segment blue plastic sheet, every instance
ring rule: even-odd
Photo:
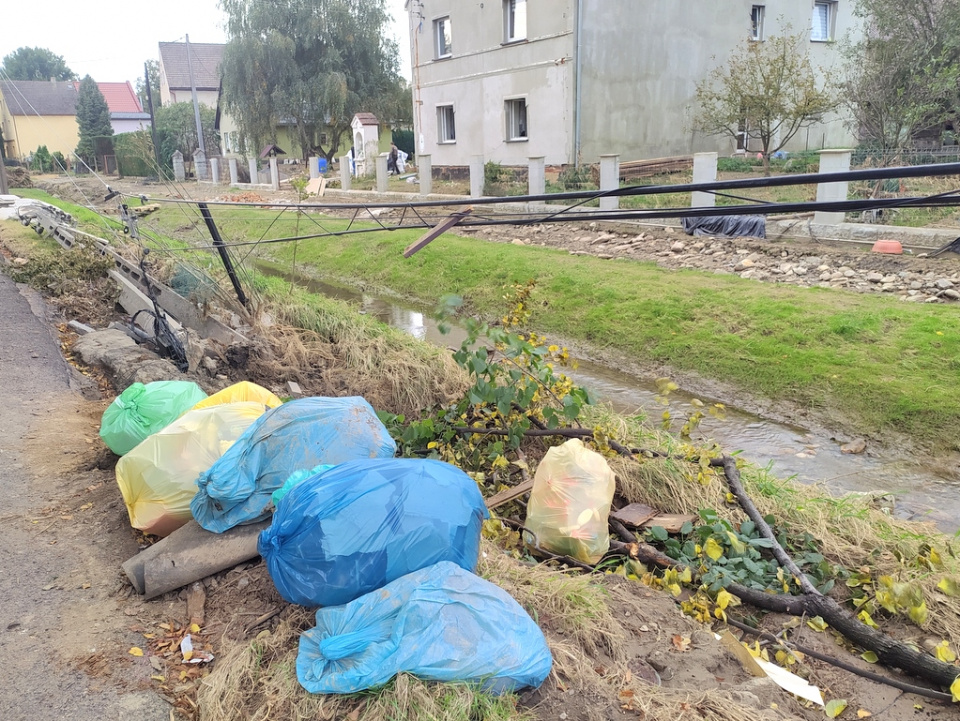
[[[299,483],[280,502],[271,524],[259,537],[258,549],[280,594],[289,602],[311,607],[341,605],[411,572],[442,561],[450,561],[470,571],[476,567],[482,521],[489,516],[477,484],[458,467],[434,460],[393,459],[346,462]]]
[[[502,589],[446,561],[402,577],[344,606],[320,609],[316,615],[316,627],[301,635],[296,666],[299,683],[311,693],[352,693],[383,684],[400,671],[431,681],[476,683],[492,693],[503,693],[527,686],[538,687],[551,671],[552,658],[542,632],[520,605]]]
[[[280,488],[293,473],[323,464],[336,464],[355,459],[390,458],[395,454],[395,443],[367,401],[360,397],[338,398],[311,397],[292,401],[267,412],[251,426],[197,482],[199,489],[191,504],[191,512],[200,525],[208,531],[221,533],[237,525],[256,522],[267,517],[272,509],[271,494]]]

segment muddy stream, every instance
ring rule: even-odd
[[[835,494],[854,492],[892,494],[896,497],[894,514],[900,518],[934,521],[943,531],[952,533],[960,529],[960,484],[906,458],[884,457],[870,452],[858,455],[840,453],[840,443],[828,434],[778,422],[743,411],[726,400],[697,396],[706,404],[721,402],[727,407],[724,421],[706,415],[699,428],[698,438],[715,440],[728,452],[741,450],[744,457],[761,466],[768,467],[773,475],[780,478],[793,478],[804,483],[821,483]],[[345,286],[332,284],[289,272],[268,262],[257,262],[258,270],[264,274],[289,280],[311,292],[350,302],[362,312],[422,340],[446,347],[458,347],[467,334],[462,328],[454,326],[444,335],[429,313],[410,305]],[[576,371],[565,370],[578,384],[588,389],[594,398],[607,402],[618,412],[628,415],[641,413],[653,419],[659,418],[664,409],[655,399],[657,389],[654,379],[635,376],[604,365],[578,359]],[[695,397],[680,390],[670,395],[670,413],[676,419],[686,418],[695,410],[690,401]]]

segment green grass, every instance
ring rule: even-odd
[[[420,230],[401,230],[262,246],[259,251],[284,264],[296,263],[326,277],[356,281],[412,298],[432,307],[446,293],[464,296],[467,311],[495,319],[503,310],[504,286],[537,280],[531,323],[538,331],[621,352],[643,365],[665,366],[732,384],[756,396],[799,405],[846,419],[847,426],[863,434],[901,433],[935,452],[959,448],[955,429],[960,426],[960,317],[952,305],[910,305],[886,296],[758,283],[733,276],[690,271],[668,271],[649,263],[603,260],[546,249],[491,243],[445,235],[406,261],[401,250],[422,234]],[[346,220],[254,209],[211,208],[228,242],[308,233],[347,228]],[[206,234],[195,215],[171,205],[145,219],[144,227],[195,242]],[[235,257],[245,257],[249,248],[236,248]]]

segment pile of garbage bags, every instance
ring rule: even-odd
[[[166,382],[130,386],[104,413],[100,436],[120,457],[115,472],[133,527],[163,537],[193,519],[207,531],[220,534],[239,525],[269,522],[258,538],[258,549],[280,594],[291,603],[317,608],[316,626],[301,637],[297,668],[299,682],[313,693],[352,693],[384,683],[397,673],[408,672],[426,680],[470,682],[496,694],[543,683],[553,660],[540,628],[508,593],[475,575],[483,521],[490,517],[476,482],[455,466],[432,460],[395,458],[396,444],[364,398],[305,398],[286,402],[253,383],[239,383],[209,397],[191,382]]]

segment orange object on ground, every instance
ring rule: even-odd
[[[876,241],[872,248],[872,252],[892,254],[902,254],[903,250],[902,245],[899,241],[887,239],[881,239]]]

